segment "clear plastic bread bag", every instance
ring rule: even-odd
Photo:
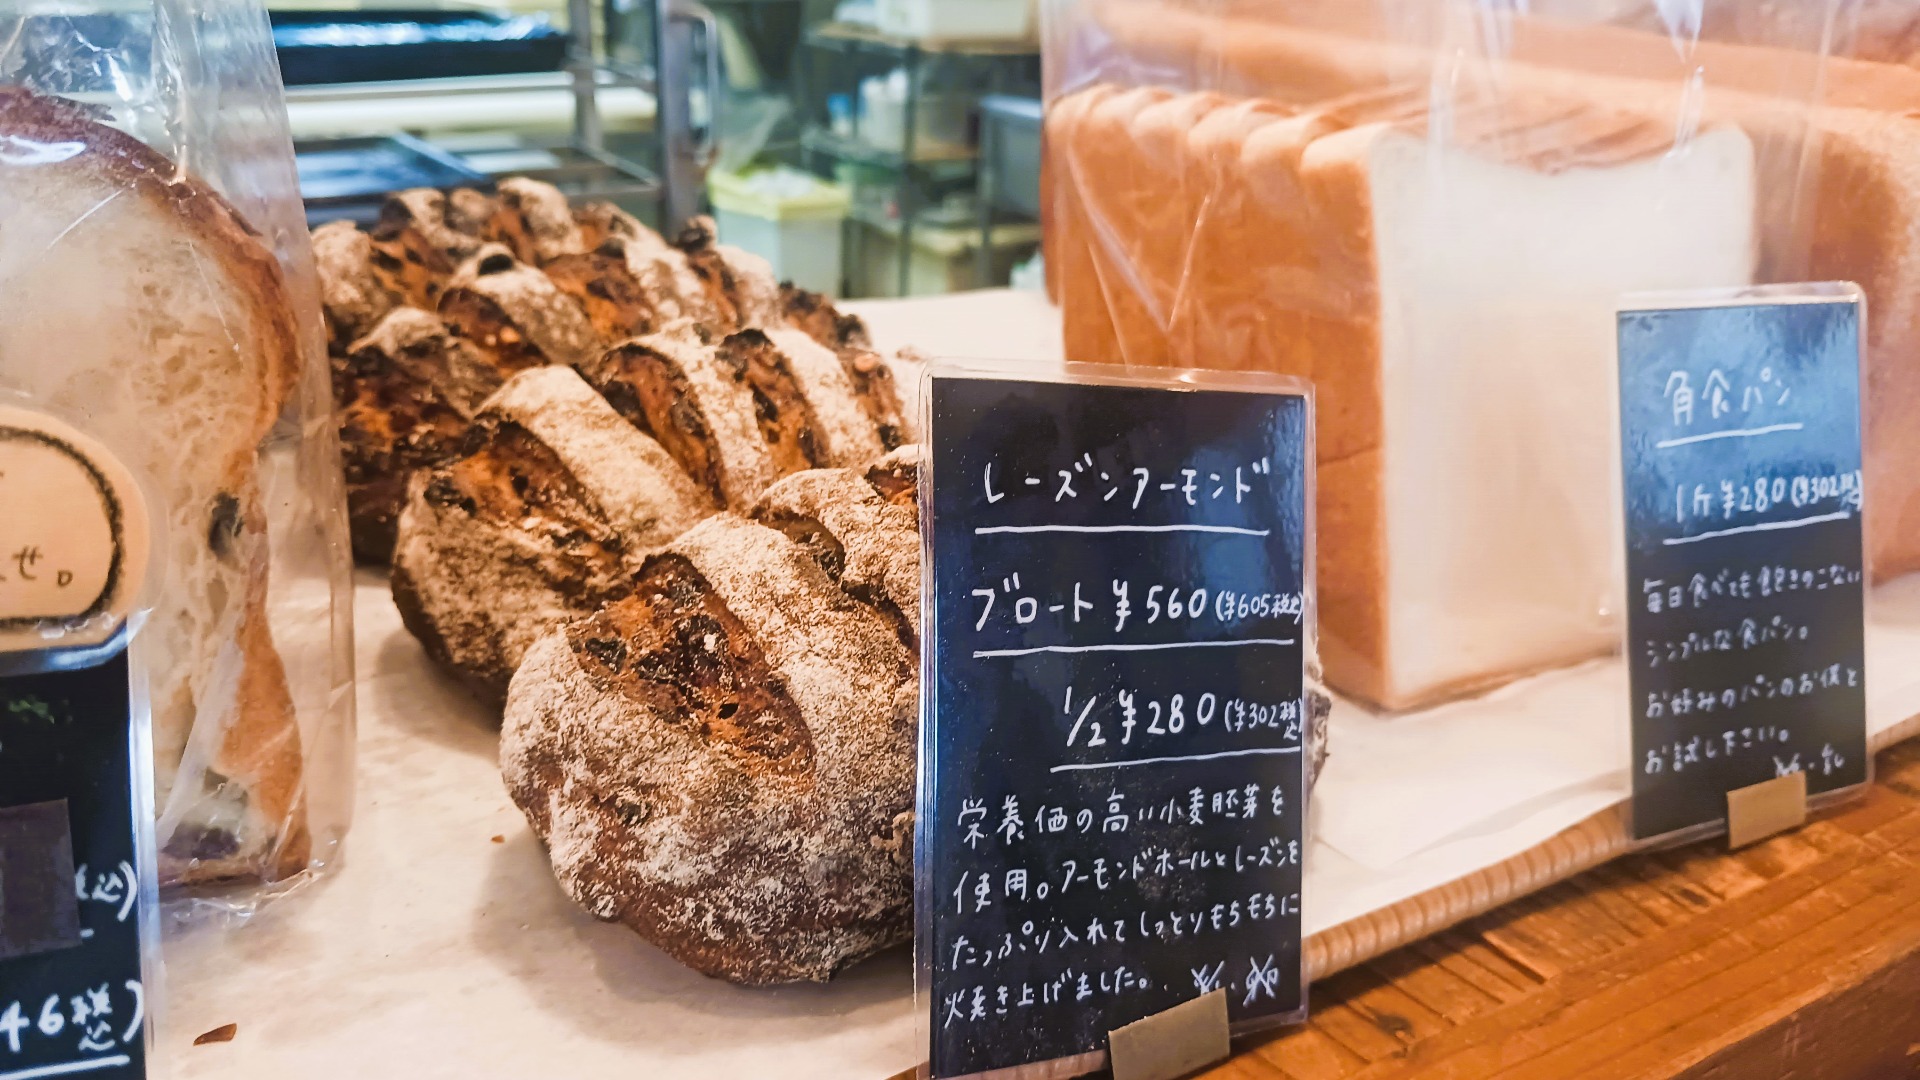
[[[135,472],[156,479],[168,519],[156,526],[161,593],[134,650],[150,676],[159,877],[164,897],[209,899],[215,910],[245,911],[262,896],[298,883],[336,862],[352,805],[351,584],[337,448],[329,416],[318,302],[280,79],[264,7],[254,0],[139,0],[93,6],[12,2],[0,9],[0,388],[111,439]]]
[[[1268,370],[1311,378],[1318,392],[1321,652],[1333,689],[1389,710],[1414,709],[1618,651],[1623,634],[1613,319],[1622,293],[1814,280],[1860,281],[1874,313],[1867,441],[1870,564],[1879,579],[1920,568],[1920,343],[1920,137],[1920,10],[1907,2],[1704,0],[1046,0],[1048,107],[1045,181],[1050,289],[1063,308],[1069,360],[1137,365]]]

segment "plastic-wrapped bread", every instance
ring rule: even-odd
[[[500,387],[503,377],[471,343],[450,333],[436,315],[404,306],[388,314],[370,334],[333,359],[333,377],[354,550],[358,560],[384,565],[390,560],[400,513],[405,503],[408,480],[414,470],[438,464],[456,455],[472,418],[484,400]]]
[[[807,551],[828,575],[850,594],[902,623],[902,638],[917,650],[920,633],[920,539],[916,498],[920,449],[916,446],[900,450],[866,470],[834,469],[807,471],[786,478],[771,488],[752,511],[754,519],[787,535]]]
[[[626,597],[536,644],[512,684],[503,725],[501,759],[507,789],[547,847],[556,877],[569,895],[599,919],[623,923],[682,963],[709,975],[751,985],[826,980],[858,960],[907,939],[911,926],[914,733],[918,702],[915,656],[885,617],[840,589],[805,550],[776,530],[722,514],[703,523],[646,564]]]
[[[486,239],[506,245],[519,260],[538,267],[563,256],[584,254],[590,248],[566,196],[553,185],[523,177],[499,180],[494,212],[486,227]]]
[[[1069,361],[1089,363],[1116,362],[1120,352],[1094,252],[1096,233],[1087,216],[1088,191],[1099,185],[1096,172],[1081,167],[1082,145],[1096,145],[1082,136],[1089,115],[1120,90],[1114,86],[1096,85],[1051,103],[1045,118],[1046,145],[1051,149],[1048,157],[1059,165],[1050,173],[1052,193],[1050,207],[1057,245],[1046,252],[1063,313],[1064,354]]]
[[[302,734],[266,609],[270,562],[260,449],[294,392],[301,355],[281,264],[245,220],[214,190],[140,141],[97,121],[87,107],[15,87],[0,88],[0,146],[43,149],[0,167],[0,388],[24,394],[108,438],[127,465],[156,485],[154,541],[167,574],[139,642],[149,677],[160,881],[169,885],[252,879],[275,881],[306,869],[310,853]]]
[[[508,374],[551,363],[572,365],[582,362],[604,345],[584,310],[540,270],[515,260],[503,247],[492,246],[468,262],[451,280],[439,302],[439,314],[454,331],[480,348],[496,368]]]
[[[434,659],[495,694],[502,694],[527,649],[541,634],[571,618],[585,616],[622,591],[644,553],[678,535],[713,508],[657,443],[621,418],[572,369],[553,365],[518,374],[482,407],[467,438],[466,455],[414,474],[399,525],[392,574],[393,592],[404,621]]]
[[[761,411],[743,365],[721,364],[715,346],[702,340],[695,329],[682,325],[674,330],[629,342],[584,363],[580,370],[609,403],[640,430],[650,433],[720,506],[747,507],[781,474],[809,467],[801,447],[791,444],[775,448],[762,434]]]
[[[1086,362],[1165,366],[1172,358],[1168,337],[1174,325],[1174,309],[1183,296],[1189,270],[1186,254],[1199,201],[1191,192],[1196,173],[1184,143],[1199,122],[1225,100],[1211,93],[1181,94],[1141,88],[1109,97],[1091,109],[1073,146],[1082,152],[1076,171],[1101,178],[1085,195],[1085,225],[1090,231],[1094,268],[1103,282],[1126,282],[1128,303],[1110,306],[1118,348],[1116,355],[1074,357]]]

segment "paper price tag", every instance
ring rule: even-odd
[[[146,506],[130,474],[104,446],[63,422],[18,407],[0,406],[0,535],[0,653],[97,645],[113,636],[125,618],[146,567],[149,541]]]

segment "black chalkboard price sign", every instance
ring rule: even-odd
[[[1851,286],[1803,286],[1704,298],[1648,298],[1621,312],[1619,326],[1632,730],[1633,830],[1641,840],[1716,825],[1727,818],[1727,792],[1801,771],[1814,797],[1861,785],[1869,779],[1866,713],[1860,380],[1863,306]]]
[[[145,1077],[145,1024],[134,772],[134,745],[127,658],[124,652],[104,665],[86,670],[0,677],[0,1079],[78,1075],[107,1078]]]
[[[1225,990],[1237,1026],[1302,1015],[1301,900],[1306,711],[1303,664],[1311,632],[1311,401],[1296,384],[1266,379],[1150,386],[1101,369],[1075,369],[1059,382],[940,367],[928,380],[930,477],[921,492],[929,581],[919,827],[919,968],[935,1078],[972,1076],[1103,1052],[1109,1031],[1215,990]]]

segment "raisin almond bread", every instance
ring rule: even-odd
[[[775,530],[726,513],[709,519],[645,563],[626,597],[536,642],[509,693],[501,743],[503,773],[509,792],[547,848],[561,887],[597,918],[624,923],[677,960],[708,975],[750,985],[819,981],[910,935],[914,737],[918,698],[915,655],[886,617],[839,588],[810,551]]]
[[[552,365],[518,374],[482,407],[465,439],[465,455],[413,473],[399,526],[392,569],[392,591],[405,623],[434,659],[498,699],[531,643],[550,627],[593,612],[624,590],[642,555],[684,531],[715,508],[654,440],[625,421],[571,369]]]

